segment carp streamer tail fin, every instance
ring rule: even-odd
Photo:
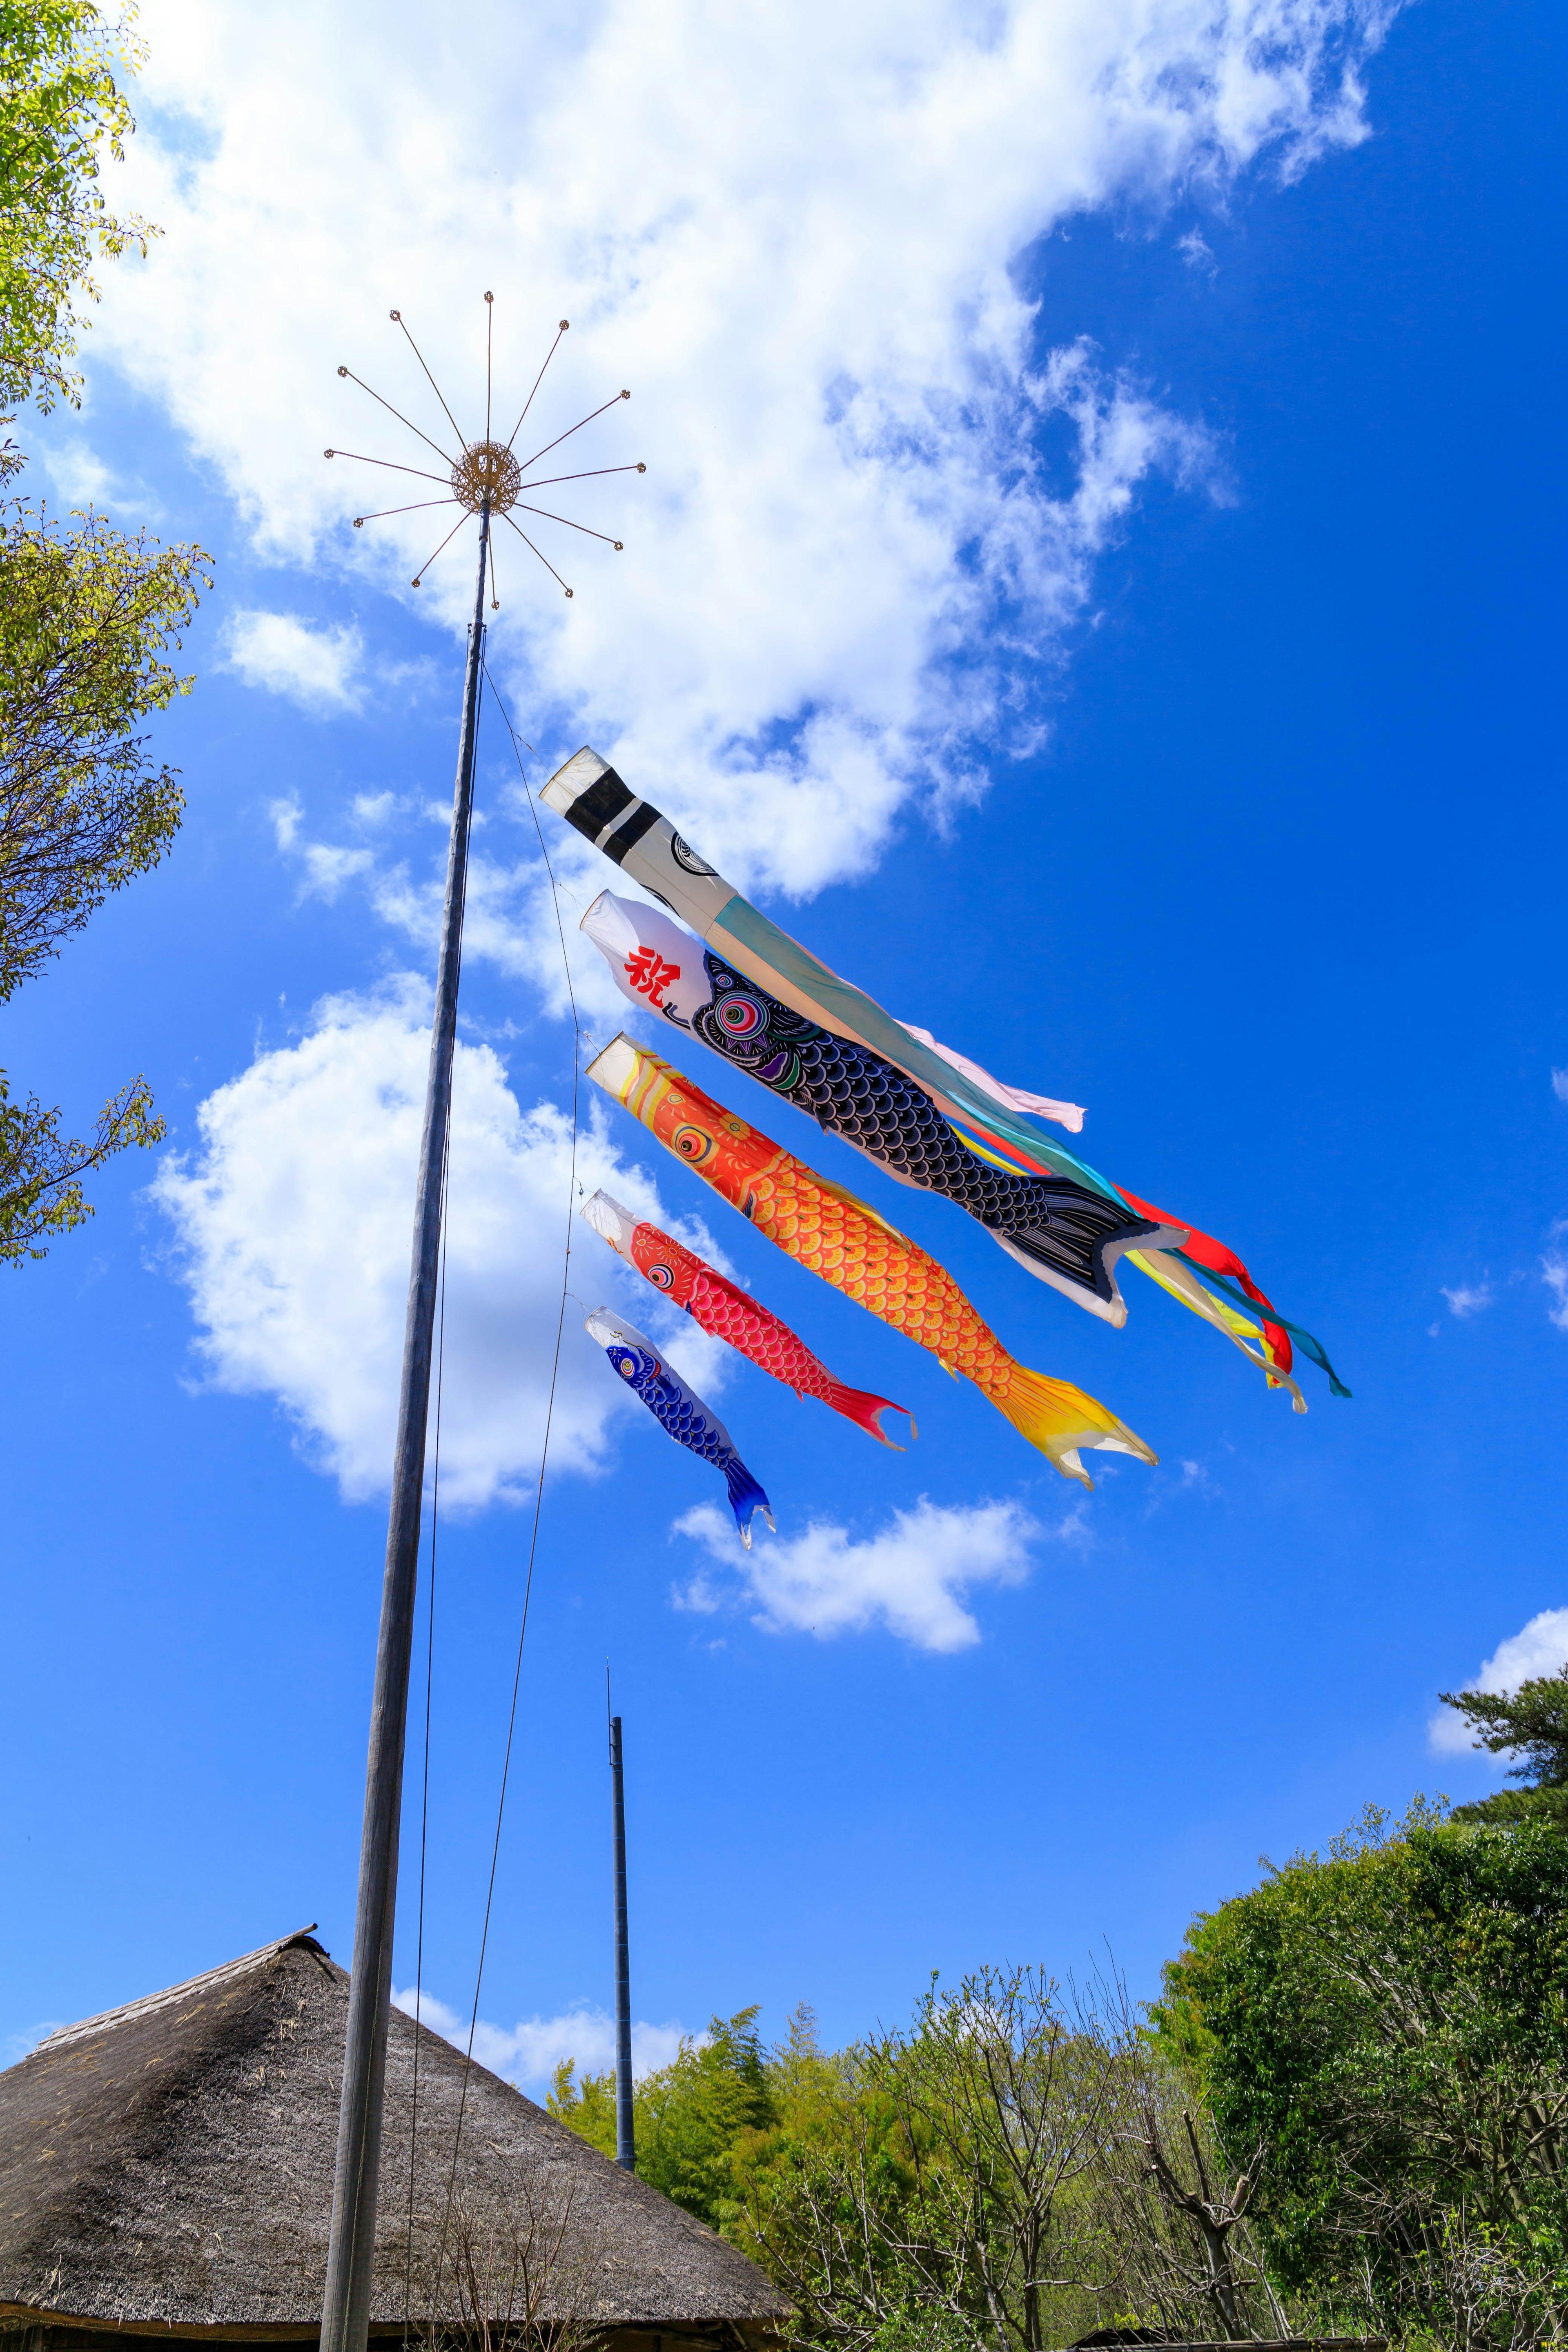
[[[1047,1456],[1064,1477],[1079,1479],[1091,1492],[1093,1483],[1081,1465],[1079,1447],[1129,1454],[1152,1465],[1159,1459],[1152,1449],[1106,1408],[1072,1383],[1038,1374],[1015,1361],[1005,1388],[985,1391],[992,1402],[1029,1443]]]
[[[776,1533],[776,1528],[765,1491],[737,1456],[732,1455],[723,1470],[728,1494],[743,1545],[749,1551],[752,1541],[752,1524],[755,1512],[760,1509],[771,1531]]]
[[[887,1411],[904,1414],[909,1418],[910,1437],[917,1435],[913,1416],[907,1408],[892,1401],[849,1386],[836,1380],[831,1380],[824,1396],[824,1402],[884,1444],[896,1451],[905,1450],[888,1435],[880,1423],[880,1414]]]

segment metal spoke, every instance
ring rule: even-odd
[[[424,510],[429,508],[457,502],[451,497],[441,500],[416,502],[399,509],[378,510],[353,519],[353,527],[358,528],[370,520],[385,519],[404,512]]]
[[[349,369],[340,364],[338,371],[339,375],[353,382],[365,391],[408,429],[442,457],[449,467],[456,462],[426,435]],[[458,438],[461,446],[462,437],[459,433]]]
[[[499,593],[496,578],[493,532],[489,539],[488,545],[491,594],[491,610],[499,610]]]
[[[459,517],[458,522],[437,547],[410,583],[417,587],[421,585],[424,572],[456,535],[468,518],[466,512]]]
[[[631,470],[642,473],[647,471],[646,464],[638,462],[633,464],[594,469],[563,477],[547,478],[536,481],[521,483],[520,488],[534,488],[554,486],[562,483]]]
[[[615,404],[616,400],[626,400],[630,398],[629,392],[623,390],[563,434],[540,450],[522,466],[521,470],[525,475],[532,464],[577,431]]]
[[[457,436],[459,448],[466,448],[466,440],[427,366],[399,310],[393,310],[388,316],[400,326],[413,351]]]
[[[540,515],[544,519],[552,520],[601,540],[619,551],[624,548],[624,542],[564,518],[554,515],[546,510],[535,509],[524,501],[520,501],[525,510]]]
[[[493,292],[487,290],[484,297],[487,307],[487,392],[485,437],[487,444],[490,438],[493,339]]]
[[[347,457],[357,462],[367,462],[393,470],[403,471],[422,479],[439,482],[447,481],[448,478],[431,475],[422,469],[416,469],[388,461],[367,457],[363,454],[328,447],[323,454],[327,458]]]
[[[505,518],[520,537],[563,587],[565,594],[569,598],[573,597],[574,592],[563,581],[558,573],[534,544],[520,528],[511,522],[510,515]]]
[[[543,375],[559,344],[562,334],[568,331],[570,321],[562,320],[555,338],[536,378],[524,406],[507,445],[509,451],[527,415]]]

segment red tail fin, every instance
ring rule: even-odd
[[[880,1423],[879,1415],[884,1410],[905,1413],[910,1421],[911,1438],[918,1436],[913,1417],[905,1407],[891,1401],[831,1380],[823,1401],[891,1450],[905,1451],[888,1436]]]

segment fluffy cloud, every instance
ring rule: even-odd
[[[919,1648],[936,1653],[958,1652],[980,1642],[980,1628],[963,1604],[971,1589],[979,1584],[1018,1585],[1028,1574],[1030,1545],[1043,1531],[1015,1501],[942,1508],[922,1497],[911,1510],[895,1512],[883,1528],[862,1541],[830,1522],[813,1522],[798,1538],[776,1540],[756,1521],[750,1554],[738,1545],[732,1519],[710,1506],[700,1506],[675,1522],[674,1532],[702,1544],[713,1562],[677,1592],[678,1606],[705,1613],[714,1613],[737,1596],[751,1603],[757,1623],[769,1632],[805,1631],[822,1638],[879,1625]],[[1070,1515],[1060,1534],[1076,1532],[1076,1515]]]
[[[1441,1294],[1447,1302],[1450,1313],[1457,1319],[1467,1319],[1490,1307],[1495,1301],[1489,1280],[1484,1278],[1480,1283],[1469,1286],[1460,1285],[1454,1287],[1441,1286]]]
[[[361,698],[358,678],[363,649],[359,631],[344,625],[315,629],[294,614],[243,609],[232,614],[225,632],[225,666],[237,673],[248,686],[283,696],[312,714],[358,710]]]
[[[200,1150],[164,1160],[152,1190],[176,1232],[176,1261],[190,1289],[207,1377],[221,1390],[276,1395],[298,1427],[309,1456],[355,1499],[384,1490],[389,1474],[408,1276],[412,1201],[428,1055],[428,999],[423,984],[405,975],[374,994],[324,1000],[299,1043],[266,1053],[200,1107]],[[570,1120],[552,1104],[522,1110],[491,1047],[459,1043],[455,1071],[448,1195],[442,1496],[458,1507],[519,1498],[531,1481],[542,1431],[574,1171]],[[569,1300],[552,1443],[554,1464],[584,1472],[600,1464],[614,1418],[641,1409],[611,1377]],[[589,1234],[590,1264],[574,1287],[611,1298],[666,1339],[671,1358],[705,1394],[721,1387],[726,1350],[666,1308]],[[670,1229],[648,1177],[622,1162],[595,1123],[576,1141],[575,1179],[589,1192],[601,1185]],[[704,1229],[689,1235],[709,1258],[718,1255]]]
[[[508,862],[486,852],[481,835],[470,851],[464,927],[464,958],[487,961],[510,978],[526,982],[532,1001],[553,1017],[565,1017],[571,1003],[562,958],[564,945],[577,1014],[607,1036],[622,1026],[637,1026],[635,1014],[609,978],[603,957],[583,939],[577,927],[583,911],[606,886],[611,871],[593,846],[547,815],[556,897],[542,858],[524,856]],[[412,856],[397,856],[395,845],[367,846],[363,835],[381,829],[394,810],[393,795],[360,796],[349,813],[348,829],[360,838],[345,841],[312,837],[298,797],[274,803],[271,812],[279,847],[298,867],[300,897],[332,899],[351,880],[362,887],[376,916],[434,958],[439,939],[447,865],[448,810],[432,806],[429,847]],[[517,818],[531,832],[521,792],[501,793],[501,813]],[[621,894],[640,901],[646,895],[623,875],[614,885]]]
[[[476,2062],[518,2085],[546,2085],[556,2065],[565,2059],[574,2060],[579,2074],[604,2072],[615,2063],[615,2021],[602,2010],[582,2006],[551,2019],[530,2018],[507,2030],[479,2019],[474,2032],[473,2053]],[[656,2025],[635,2021],[632,2027],[633,2074],[637,2079],[674,2060],[684,2036],[679,2024]],[[462,2050],[468,2047],[469,2021],[426,1990],[419,1999],[419,2021]],[[393,2003],[410,2016],[415,2014],[416,1992],[413,1986],[392,1993]]]
[[[328,554],[402,592],[445,524],[426,513],[348,530],[383,475],[320,457],[329,445],[441,467],[333,368],[347,362],[444,445],[451,432],[387,311],[404,310],[469,438],[484,415],[483,288],[496,289],[498,383],[519,405],[558,316],[574,321],[535,407],[541,444],[625,384],[636,394],[570,446],[588,467],[648,459],[649,474],[572,485],[563,512],[627,541],[624,556],[545,523],[541,542],[579,592],[570,604],[513,536],[501,532],[502,659],[529,679],[530,736],[558,754],[590,738],[735,874],[797,891],[869,868],[911,795],[940,807],[981,789],[983,760],[1037,737],[1039,667],[1093,603],[1095,567],[1153,471],[1212,482],[1215,463],[1201,432],[1073,339],[1046,352],[1015,267],[1032,244],[1085,208],[1136,206],[1148,220],[1177,198],[1226,188],[1266,152],[1286,175],[1365,135],[1360,71],[1396,0],[1043,0],[982,9],[952,0],[773,0],[720,16],[685,0],[607,0],[521,11],[484,4],[454,31],[403,0],[377,11],[374,43],[347,0],[280,0],[269,10],[148,0],[141,20],[153,54],[124,191],[166,228],[145,268],[109,272],[95,347],[163,403],[281,562]],[[471,593],[456,550],[418,594],[454,624]]]
[[[1551,1081],[1553,1093],[1557,1099],[1568,1102],[1568,1068],[1554,1068],[1551,1071]]]
[[[1526,1680],[1555,1673],[1568,1659],[1568,1608],[1541,1612],[1519,1633],[1504,1641],[1464,1687],[1488,1694],[1511,1694]],[[1474,1743],[1468,1727],[1454,1709],[1443,1707],[1430,1720],[1428,1727],[1431,1747],[1439,1753],[1464,1754],[1474,1752]]]

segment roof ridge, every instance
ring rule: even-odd
[[[35,2055],[54,2052],[70,2042],[155,2012],[238,1977],[292,1948],[306,1947],[325,1957],[324,1948],[313,1939],[314,1921],[309,1927],[182,1982],[84,2020],[60,2027],[37,2044]]]

